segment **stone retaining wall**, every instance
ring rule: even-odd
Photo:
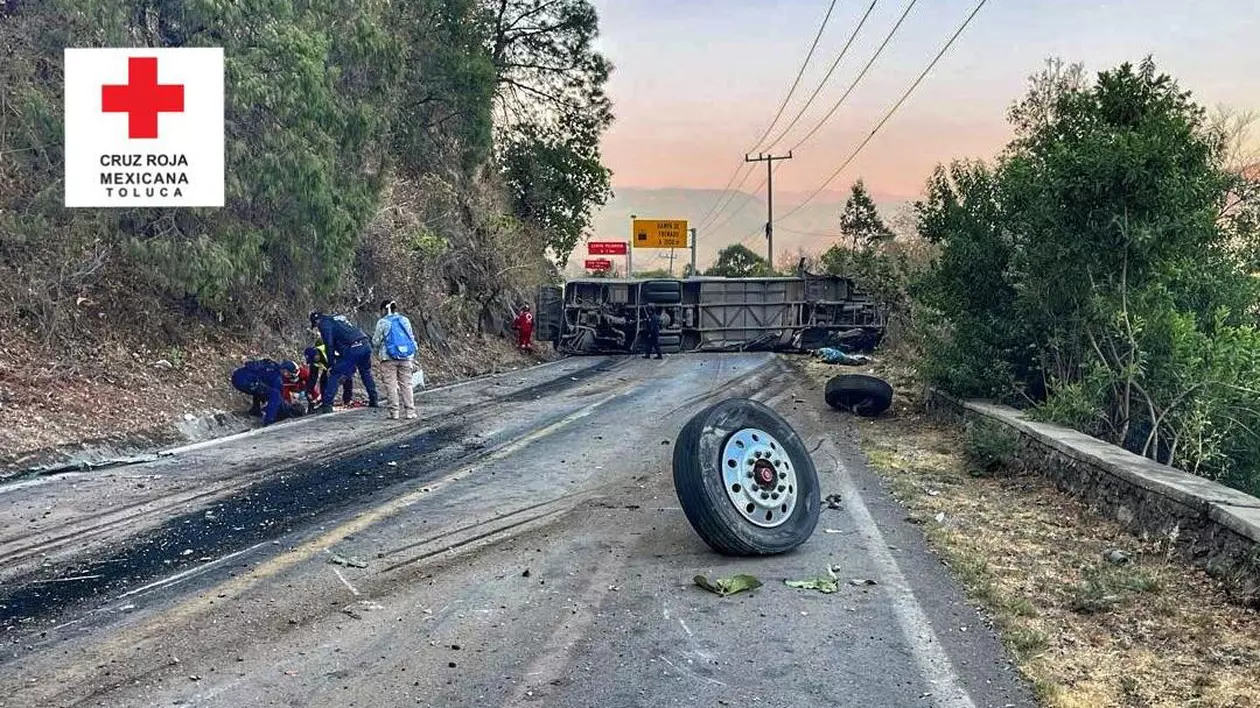
[[[1048,477],[1060,489],[1085,501],[1093,510],[1122,524],[1130,531],[1145,538],[1170,538],[1191,560],[1224,582],[1237,601],[1260,608],[1260,499],[1219,484],[1158,463],[1079,432],[1060,426],[1032,421],[1013,408],[983,402],[961,401],[937,391],[929,391],[925,400],[931,414],[955,422],[990,421],[1006,426],[1018,435],[1017,462]]]

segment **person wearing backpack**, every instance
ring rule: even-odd
[[[411,383],[417,346],[411,322],[406,316],[397,313],[397,305],[392,299],[381,303],[382,316],[377,322],[374,333],[373,342],[388,400],[390,419],[399,419],[400,407],[405,410],[405,416],[408,420],[417,418],[414,403],[414,394]]]

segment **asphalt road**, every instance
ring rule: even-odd
[[[871,473],[851,441],[851,420],[835,411],[782,359],[770,354],[675,355],[662,362],[628,358],[579,358],[427,393],[419,398],[422,420],[393,422],[368,409],[304,419],[129,467],[69,474],[0,487],[0,706],[792,706],[1021,706],[1034,704],[993,634]],[[815,535],[795,552],[767,558],[727,558],[712,553],[686,522],[671,483],[672,444],[683,424],[706,404],[734,395],[756,398],[783,414],[810,446],[825,495],[841,494],[841,509],[824,509]],[[692,576],[722,577],[736,573],[756,575],[764,587],[724,598],[698,588]],[[833,595],[787,587],[783,579],[822,576],[830,565],[844,581]]]

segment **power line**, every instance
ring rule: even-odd
[[[927,75],[953,44],[988,0],[980,0],[976,6],[919,76],[900,98],[884,115],[867,136],[853,151],[837,169],[806,199],[780,218],[784,219],[800,210],[827,188],[830,184],[852,161],[891,117],[904,103]]]
[[[763,134],[759,137],[753,147],[745,152],[750,153],[758,149],[761,144],[774,128],[799,84],[822,35],[827,25],[837,0],[832,0],[810,48],[789,91],[785,96],[774,118]]]
[[[828,71],[809,98],[794,117],[791,122],[766,149],[771,151],[797,123],[822,90],[838,66],[873,10],[879,0],[872,0],[871,4],[849,37],[841,51],[833,62]]]
[[[832,0],[830,4],[809,51],[803,62],[793,83],[772,121],[757,140],[753,148],[746,152],[753,152],[774,128],[799,84],[808,65],[817,47],[818,42],[828,23],[835,6],[837,0]],[[731,187],[741,170],[747,166],[741,162],[732,173],[721,193],[699,221],[699,228],[705,228],[711,218],[715,218],[729,204],[731,193]],[[740,181],[740,187],[746,181],[753,169],[749,169]]]
[[[791,122],[775,139],[770,146],[770,150],[781,141],[793,128],[808,109],[825,86],[844,57],[858,34],[866,22],[879,0],[873,0],[848,38],[845,44],[831,65],[823,78],[816,87],[810,96],[794,117]],[[711,220],[716,220],[721,213],[729,206],[731,199],[729,194],[727,200],[715,211],[710,208]],[[862,73],[850,86],[848,92],[842,97],[841,102],[846,98],[848,94],[865,73],[864,69]],[[750,175],[751,171],[740,180],[741,187]],[[759,192],[761,188],[766,185],[764,181],[753,192]],[[706,230],[714,230],[711,225],[705,224]],[[723,224],[730,221],[734,216],[733,213]],[[912,0],[910,7],[914,5],[917,0]],[[832,109],[833,114],[839,102]],[[748,205],[746,204],[738,209],[741,210]],[[884,45],[889,41],[885,38]],[[904,13],[901,20],[905,19]],[[909,7],[905,13],[909,13]],[[882,44],[879,51],[883,49]],[[869,69],[869,62],[866,69]],[[900,26],[900,20],[897,25]],[[896,32],[896,26],[893,31]]]
[[[811,137],[831,118],[852,92],[857,85],[864,77],[908,16],[918,0],[911,0],[896,23],[859,74],[849,86],[841,97],[812,129],[793,146],[793,150],[798,148]]]

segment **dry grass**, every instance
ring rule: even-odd
[[[1233,708],[1260,706],[1260,614],[1229,603],[1214,580],[1168,551],[1166,541],[1144,542],[1098,516],[1033,473],[1006,473],[981,477],[971,474],[961,430],[935,423],[918,412],[912,368],[896,364],[881,364],[872,369],[894,383],[899,394],[893,412],[878,420],[862,420],[858,425],[866,454],[913,519],[922,524],[929,541],[992,620],[1013,657],[1045,705],[1066,708],[1110,706],[1195,706]],[[810,363],[809,374],[821,380],[846,368]],[[1112,548],[1132,553],[1133,560],[1120,566],[1103,557]]]
[[[0,345],[0,466],[33,464],[30,454],[86,441],[116,440],[139,434],[150,434],[177,422],[185,413],[200,414],[216,410],[245,411],[249,401],[230,386],[231,370],[246,358],[265,356],[302,360],[301,347],[285,347],[276,342],[249,348],[227,337],[186,348],[173,347],[155,352],[147,347],[110,343],[99,346],[93,358],[77,363],[42,354],[36,345],[15,334]],[[448,340],[450,351],[440,354],[427,344],[421,347],[419,361],[429,386],[530,365],[548,356],[550,345],[536,343],[537,355],[531,356],[517,351],[508,338],[488,336],[484,339],[462,334]],[[357,374],[355,380],[355,398],[367,398]]]

